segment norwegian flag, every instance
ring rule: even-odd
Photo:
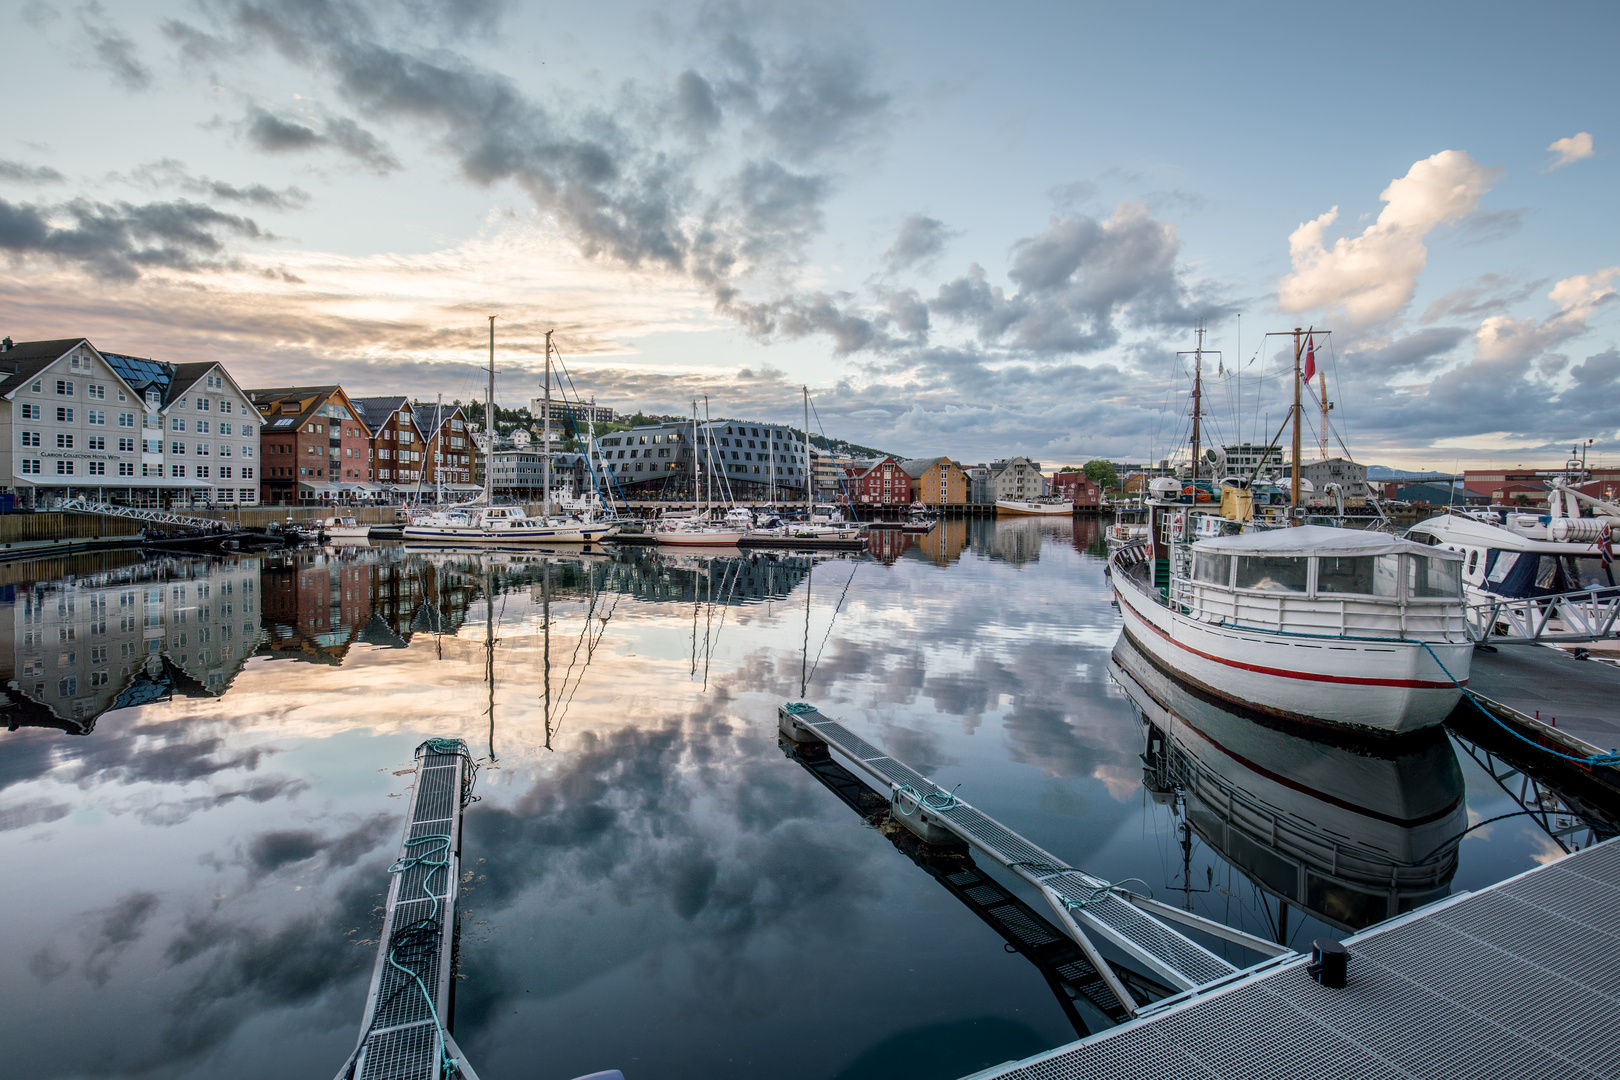
[[[1315,376],[1315,369],[1314,340],[1313,336],[1308,336],[1307,343],[1307,348],[1303,373],[1304,380],[1308,382]]]
[[[1613,539],[1611,526],[1606,523],[1601,527],[1597,546],[1603,563],[1606,568],[1611,564],[1612,556]]]

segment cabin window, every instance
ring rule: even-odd
[[[1308,559],[1300,557],[1264,556],[1239,556],[1237,560],[1237,587],[1265,591],[1306,593]]]
[[[1478,566],[1480,554],[1479,549],[1474,549],[1470,551],[1467,566],[1467,573],[1471,576],[1474,574]]]
[[[1429,598],[1458,599],[1461,595],[1460,565],[1456,561],[1410,554],[1407,558],[1407,582],[1409,598]]]
[[[1226,586],[1230,585],[1231,575],[1232,556],[1200,552],[1194,552],[1194,577],[1197,581]]]

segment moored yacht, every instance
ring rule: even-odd
[[[1034,516],[1073,515],[1074,507],[1072,500],[1047,498],[1026,500],[1014,499],[998,499],[995,503],[996,513],[1000,516]]]
[[[432,541],[462,544],[539,544],[592,543],[607,539],[618,530],[618,523],[591,523],[530,517],[518,506],[466,505],[420,516],[403,527],[403,538],[409,541]]]

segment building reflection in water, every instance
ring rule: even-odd
[[[1463,777],[1452,745],[1440,727],[1402,739],[1368,743],[1319,741],[1236,714],[1166,676],[1122,634],[1112,656],[1110,671],[1148,722],[1144,783],[1155,799],[1172,808],[1179,818],[1185,867],[1189,865],[1193,835],[1279,903],[1273,931],[1286,944],[1288,910],[1291,905],[1340,930],[1353,931],[1446,896],[1458,864],[1457,844],[1467,827]],[[1205,884],[1184,879],[1182,885],[1190,893]]]
[[[0,601],[11,608],[0,620],[13,639],[0,644],[6,694],[4,710],[8,727],[45,726],[87,735],[105,711],[172,697],[222,695],[260,641],[260,557],[168,557],[128,560],[127,555],[95,568],[82,559],[36,561],[28,569],[39,578],[5,586]]]

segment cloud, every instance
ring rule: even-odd
[[[59,170],[46,166],[31,166],[10,160],[0,160],[0,180],[5,180],[36,184],[64,182],[66,178]]]
[[[105,986],[117,961],[141,935],[145,926],[159,906],[159,897],[148,891],[136,890],[115,901],[112,905],[85,915],[95,924],[91,934],[91,947],[85,963],[86,976],[98,986]]]
[[[1594,155],[1594,138],[1589,132],[1580,132],[1570,137],[1557,139],[1545,149],[1558,156],[1543,170],[1548,172]]]
[[[83,268],[97,278],[132,281],[147,269],[162,268],[187,271],[230,264],[224,237],[258,240],[273,239],[251,219],[185,200],[132,204],[127,202],[105,203],[78,198],[54,206],[0,201],[0,249],[15,258],[42,256]]]
[[[1476,346],[1479,357],[1487,361],[1507,361],[1517,364],[1525,363],[1547,349],[1585,332],[1588,320],[1598,307],[1614,302],[1618,295],[1614,283],[1620,275],[1620,267],[1610,267],[1588,275],[1580,275],[1559,281],[1547,295],[1560,306],[1556,314],[1541,322],[1533,318],[1516,320],[1508,316],[1491,316],[1482,322],[1476,334]]]
[[[943,251],[946,244],[955,234],[940,221],[919,213],[913,213],[904,219],[894,242],[882,258],[891,273],[932,261]]]
[[[1347,363],[1362,372],[1398,377],[1429,367],[1470,336],[1468,329],[1453,327],[1431,327],[1373,348],[1358,348],[1346,354]]]
[[[1190,324],[1200,313],[1216,314],[1223,310],[1216,304],[1195,302],[1184,286],[1176,262],[1180,242],[1174,225],[1154,219],[1142,203],[1122,201],[1105,220],[1077,214],[1054,219],[1044,232],[1015,242],[1008,277],[1019,289],[1012,295],[990,284],[984,268],[973,266],[966,275],[942,284],[928,308],[935,314],[975,325],[979,341],[1043,355],[1092,353],[1117,344],[1122,320],[1152,328]]]
[[[1433,322],[1446,317],[1468,318],[1498,311],[1525,300],[1546,283],[1544,279],[1523,283],[1515,283],[1511,278],[1487,272],[1468,285],[1447,293],[1432,303],[1424,312],[1420,321]]]
[[[1425,236],[1440,224],[1459,221],[1473,213],[1483,195],[1489,190],[1500,170],[1479,165],[1465,152],[1447,150],[1415,163],[1404,177],[1393,181],[1379,196],[1386,205],[1375,222],[1355,237],[1341,237],[1326,247],[1323,235],[1338,217],[1338,206],[1297,228],[1289,239],[1292,269],[1278,284],[1278,308],[1289,313],[1319,311],[1332,314],[1353,330],[1385,323],[1399,315],[1411,301],[1426,260]]]
[[[106,12],[98,1],[92,0],[77,9],[80,28],[91,50],[116,84],[126,90],[138,92],[149,89],[153,81],[152,71],[137,57],[134,41],[124,32],[106,20]]]
[[[349,118],[328,116],[315,121],[319,128],[277,116],[259,107],[252,107],[243,123],[243,132],[250,144],[267,153],[299,152],[327,148],[333,149],[349,156],[380,175],[403,167],[383,141]]]
[[[304,208],[310,200],[310,194],[297,186],[275,189],[260,183],[241,186],[188,173],[181,162],[167,158],[138,166],[127,178],[136,184],[154,189],[173,188],[221,201],[236,202],[276,211],[292,211]],[[115,179],[126,179],[115,174]]]

